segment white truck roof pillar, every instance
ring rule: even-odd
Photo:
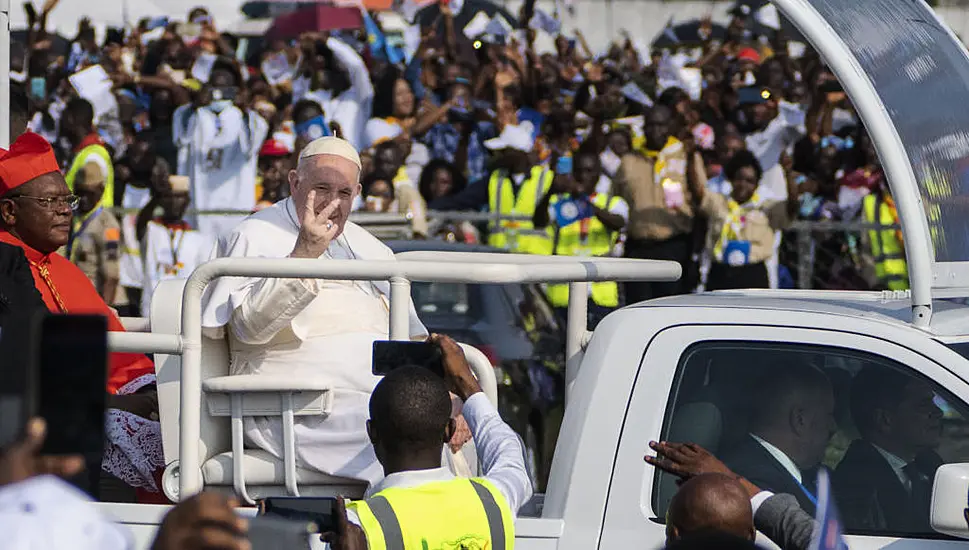
[[[10,29],[10,0],[0,0],[0,105],[6,108],[0,108],[0,147],[8,149],[10,142],[10,75],[11,42]]]
[[[908,109],[899,109],[895,101],[885,102],[884,83],[872,78],[872,72],[890,62],[901,68],[910,62],[918,62],[926,54],[942,48],[933,42],[918,40],[929,29],[936,41],[944,41],[962,50],[961,64],[969,68],[964,49],[924,2],[905,0],[772,0],[778,9],[793,23],[820,53],[847,92],[875,145],[895,202],[903,232],[912,298],[913,324],[922,327],[929,326],[932,312],[932,292],[937,258],[923,200],[923,193],[909,153],[926,145],[910,133],[900,132],[899,126],[912,124],[911,118],[921,114],[917,104]],[[908,98],[915,104],[933,99],[919,93],[926,80],[923,75],[903,71],[894,86],[908,90]],[[911,33],[909,40],[915,48],[903,43],[904,33]],[[908,55],[899,58],[897,50],[899,43]],[[888,26],[893,27],[886,37],[877,35]],[[966,110],[964,95],[963,102],[950,107]],[[933,129],[922,127],[923,134],[931,134]],[[899,100],[897,88],[890,99]],[[922,119],[922,125],[937,121]]]

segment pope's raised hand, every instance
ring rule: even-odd
[[[315,206],[316,194],[316,189],[311,189],[307,196],[305,206],[300,216],[300,230],[296,244],[290,256],[300,258],[318,258],[324,254],[332,240],[336,238],[339,231],[339,225],[330,219],[339,206],[339,199],[334,199],[318,213]]]

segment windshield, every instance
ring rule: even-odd
[[[936,262],[969,261],[969,111],[963,107],[969,94],[969,65],[964,48],[953,40],[924,3],[904,0],[810,0],[811,4],[826,20],[852,51],[879,94],[896,128],[912,164],[928,219],[934,245]]]
[[[423,283],[417,282],[412,285],[412,297],[416,308],[419,314],[458,314],[463,315],[468,313],[470,309],[469,300],[469,285],[456,283]]]

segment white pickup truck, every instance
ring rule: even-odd
[[[664,515],[676,484],[643,462],[649,439],[693,440],[720,454],[749,431],[745,407],[762,399],[755,382],[804,361],[824,370],[832,384],[838,430],[829,441],[823,462],[836,471],[847,447],[858,435],[852,416],[851,380],[862,370],[879,369],[925,383],[944,418],[934,449],[945,463],[935,474],[930,510],[931,529],[914,530],[886,516],[877,526],[863,530],[847,527],[851,548],[947,548],[966,545],[955,537],[969,538],[965,516],[969,481],[969,307],[951,297],[969,296],[969,189],[966,182],[969,80],[969,54],[922,0],[775,0],[775,4],[819,51],[840,80],[873,139],[895,199],[904,236],[911,291],[892,293],[785,291],[744,291],[683,296],[629,306],[608,316],[591,335],[585,329],[585,299],[570,301],[567,352],[567,406],[546,492],[525,506],[516,524],[516,546],[521,549],[575,550],[660,547],[664,539]],[[176,499],[203,489],[233,492],[246,500],[269,494],[360,494],[359,485],[297,469],[289,436],[283,462],[242,447],[241,429],[243,416],[277,414],[287,423],[296,415],[323,414],[328,410],[327,389],[303,381],[261,380],[227,376],[228,357],[224,342],[205,341],[200,328],[201,291],[215,277],[227,275],[376,279],[391,281],[391,338],[406,337],[406,303],[411,281],[479,283],[572,282],[572,296],[585,297],[587,281],[670,280],[681,275],[678,264],[607,259],[406,253],[396,262],[281,260],[220,260],[201,266],[182,288],[167,282],[154,296],[150,333],[111,335],[113,350],[155,352],[166,464],[165,492]],[[130,527],[144,549],[168,507],[102,503],[105,510]],[[484,356],[468,349],[476,373],[494,399],[494,377]]]

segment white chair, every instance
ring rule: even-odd
[[[203,482],[206,489],[234,494],[247,503],[269,496],[333,496],[362,497],[367,484],[295,467],[294,416],[329,414],[332,406],[332,395],[326,385],[314,380],[258,375],[229,375],[229,353],[227,340],[214,340],[203,336],[201,369],[202,395],[199,451]],[[155,354],[155,362],[163,448],[166,468],[161,482],[167,498],[178,501],[178,467],[180,420],[180,377],[181,357],[177,355]],[[150,321],[152,332],[158,334],[180,334],[184,279],[160,282],[153,294]],[[283,426],[283,461],[264,451],[244,448],[242,419],[252,416],[281,416]],[[497,404],[497,385],[492,365],[480,350],[461,344],[486,395]]]

